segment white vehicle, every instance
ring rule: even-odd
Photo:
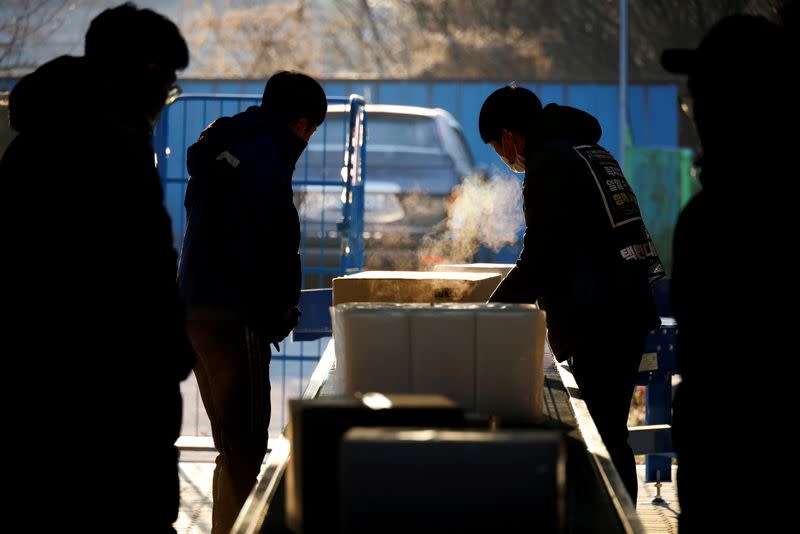
[[[367,104],[366,168],[364,214],[365,266],[372,269],[385,268],[413,268],[417,266],[417,249],[422,238],[445,219],[448,199],[454,187],[475,170],[473,158],[458,121],[448,111],[438,108],[375,104]],[[323,148],[344,146],[344,127],[348,114],[344,105],[330,105],[326,121],[327,127],[314,135],[308,148],[307,168],[295,171],[295,182],[306,176],[323,176],[332,186],[295,185],[296,200],[301,218],[308,223],[304,236],[308,244],[318,256],[330,257],[324,261],[329,266],[337,262],[338,248],[332,241],[338,237],[336,226],[342,215],[341,184],[342,149]]]

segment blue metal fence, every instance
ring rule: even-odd
[[[366,174],[366,116],[363,97],[352,95],[347,98],[328,98],[329,105],[343,107],[349,113],[339,114],[322,123],[297,165],[293,178],[296,204],[300,207],[307,191],[313,189],[316,194],[341,200],[341,219],[326,222],[323,209],[321,220],[310,220],[301,216],[301,254],[304,287],[319,287],[333,276],[363,269],[363,191]],[[185,225],[185,212],[183,204],[189,177],[186,165],[186,153],[188,146],[195,142],[204,128],[219,117],[233,115],[260,103],[260,94],[185,94],[163,111],[155,130],[153,141],[158,169],[162,179],[166,206],[171,218],[176,249],[180,252]],[[296,339],[287,339],[273,355],[270,369],[273,415],[270,428],[271,434],[278,434],[286,424],[285,409],[289,398],[299,397],[330,337],[307,334]],[[187,381],[184,385],[184,435],[210,435],[210,429],[194,381]],[[333,242],[336,261],[330,265],[330,251],[324,248]],[[332,240],[328,234],[330,228],[336,228],[336,234]],[[312,293],[304,292],[301,307]],[[313,246],[309,244],[309,235],[319,241]],[[327,161],[334,153],[339,160]]]
[[[363,180],[365,176],[366,153],[365,140],[366,117],[363,98],[357,95],[346,98],[328,98],[329,105],[344,105],[349,109],[349,113],[325,121],[316,133],[297,165],[293,179],[297,205],[301,204],[303,192],[312,187],[323,195],[342,199],[342,217],[340,221],[325,221],[325,210],[321,210],[322,220],[309,221],[301,216],[301,236],[315,235],[324,238],[332,222],[336,223],[340,234],[336,236],[339,258],[335,265],[325,260],[331,253],[325,250],[326,242],[310,248],[305,237],[301,242],[301,253],[304,272],[304,286],[322,287],[325,279],[342,273],[361,269],[363,265]],[[166,206],[172,221],[175,248],[180,252],[185,225],[184,199],[189,177],[186,165],[186,149],[197,139],[204,128],[219,117],[233,115],[260,103],[260,95],[206,94],[186,94],[163,111],[154,133],[153,143],[159,172],[162,178]],[[328,138],[344,143],[340,151],[330,150]],[[327,162],[332,153],[342,155],[339,162]]]

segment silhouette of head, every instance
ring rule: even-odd
[[[521,172],[525,170],[524,154],[529,130],[535,123],[538,115],[542,109],[541,101],[535,94],[526,88],[510,85],[493,92],[485,101],[482,106],[479,117],[479,131],[483,141],[491,145],[500,158],[515,172]]]
[[[190,60],[187,45],[176,25],[163,16],[149,9],[139,9],[130,2],[105,10],[93,19],[85,37],[85,58],[94,69],[111,82],[110,89],[128,102],[136,111],[144,114],[153,121],[164,105],[176,79],[175,71],[185,68]]]
[[[768,139],[775,130],[769,126],[778,118],[780,106],[787,104],[788,74],[792,63],[784,57],[789,53],[783,28],[771,23],[763,17],[739,14],[723,18],[712,27],[696,49],[670,49],[663,52],[661,61],[666,71],[688,75],[688,87],[693,100],[693,116],[705,153],[734,152],[747,145]]]
[[[263,108],[268,109],[279,116],[300,137],[307,142],[318,126],[322,124],[325,118],[327,110],[327,100],[324,91],[318,82],[306,74],[293,71],[280,71],[271,76],[265,87],[261,104]]]

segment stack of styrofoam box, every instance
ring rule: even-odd
[[[337,365],[335,376],[337,390],[346,393],[373,391],[388,393],[432,393],[444,395],[456,401],[465,411],[487,416],[526,418],[541,420],[543,416],[543,355],[546,330],[544,312],[526,304],[479,303],[435,304],[350,303],[334,306],[334,335]]]

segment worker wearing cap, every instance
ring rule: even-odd
[[[793,291],[780,264],[787,243],[797,241],[792,194],[788,194],[798,173],[791,161],[797,121],[797,103],[790,100],[790,51],[785,30],[761,17],[738,15],[726,17],[712,27],[695,50],[665,50],[661,62],[669,72],[688,74],[688,86],[693,102],[690,108],[703,148],[698,160],[702,189],[681,212],[674,235],[672,303],[679,330],[677,352],[680,379],[673,406],[673,440],[678,459],[678,491],[681,511],[680,532],[684,534],[706,529],[711,523],[717,531],[779,531],[787,509],[776,505],[776,480],[772,457],[776,452],[774,430],[792,420],[793,400],[771,375],[773,361],[784,375],[794,364],[794,357],[782,358],[792,345],[789,316],[776,311],[774,299],[783,297],[791,304]]]

